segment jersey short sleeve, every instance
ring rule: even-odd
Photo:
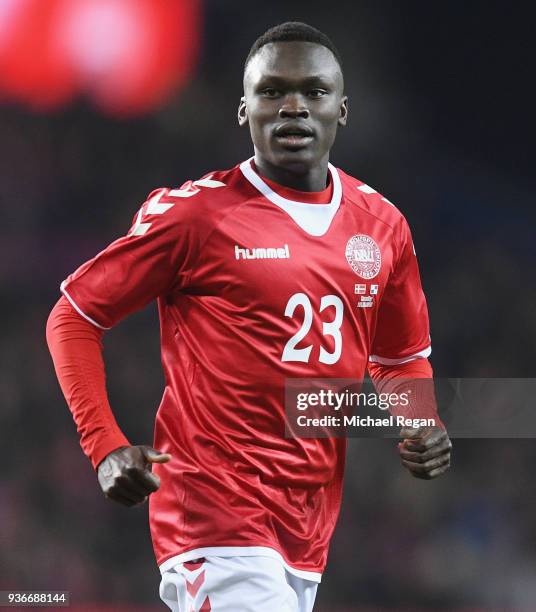
[[[151,193],[136,215],[133,224],[126,236],[117,239],[95,257],[84,264],[64,281],[61,286],[62,292],[79,314],[101,329],[108,329],[132,312],[140,309],[159,296],[186,287],[196,258],[197,244],[193,211],[195,204],[191,198],[174,197],[169,189],[158,189]]]
[[[377,322],[369,360],[387,365],[395,365],[407,362],[417,358],[427,358],[431,352],[431,347],[427,306],[421,283],[417,260],[409,227],[406,220],[402,217],[398,233],[398,259],[390,276],[380,303]]]

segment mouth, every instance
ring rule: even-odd
[[[277,127],[274,132],[274,135],[278,143],[286,148],[295,149],[303,148],[312,142],[314,135],[313,130],[308,126],[290,123],[286,123]]]

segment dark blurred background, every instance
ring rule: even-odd
[[[159,577],[152,553],[145,508],[127,510],[104,500],[88,460],[82,455],[72,419],[58,387],[44,339],[45,322],[65,276],[125,231],[144,196],[157,186],[178,186],[211,170],[228,168],[252,154],[249,136],[235,124],[243,61],[254,39],[273,24],[294,18],[322,28],[342,51],[350,108],[349,126],[340,133],[331,161],[381,191],[404,212],[412,228],[431,315],[434,369],[439,376],[533,377],[536,339],[535,233],[533,140],[528,131],[534,108],[534,16],[526,3],[459,1],[442,2],[369,0],[349,2],[194,0],[70,0],[68,11],[60,0],[0,0],[0,309],[2,320],[0,363],[2,474],[0,478],[0,589],[66,589],[80,609],[164,610],[157,593]],[[415,481],[400,467],[394,440],[350,440],[345,500],[317,601],[319,612],[374,610],[536,610],[536,488],[532,477],[536,456],[533,440],[455,440],[452,471],[436,482]],[[162,389],[156,309],[152,306],[106,334],[105,345],[109,391],[119,423],[133,443],[151,443],[153,419]],[[62,43],[47,43],[60,14]]]

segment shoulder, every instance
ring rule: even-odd
[[[408,225],[403,214],[394,203],[379,192],[373,187],[363,181],[352,176],[337,168],[341,181],[344,198],[350,202],[362,211],[374,216],[391,228],[398,230]]]
[[[190,211],[196,214],[200,212],[206,213],[211,208],[219,208],[226,202],[231,203],[236,201],[237,177],[239,170],[237,166],[227,170],[218,170],[207,173],[199,178],[188,180],[179,185],[155,189],[148,196],[147,201],[165,203],[174,208],[177,213],[181,211]],[[153,209],[157,210],[158,206],[148,206],[148,211]]]
[[[180,227],[182,231],[190,225],[194,226],[198,229],[207,228],[217,222],[222,214],[241,201],[240,192],[239,165],[227,170],[217,170],[207,173],[199,178],[189,179],[181,184],[157,188],[149,193],[135,217],[135,222],[130,234],[139,235],[146,232],[149,227],[158,227],[165,228]]]

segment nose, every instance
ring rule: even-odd
[[[304,102],[303,96],[289,95],[284,98],[283,104],[277,113],[281,119],[292,118],[301,118],[305,119],[309,118],[309,111]]]

